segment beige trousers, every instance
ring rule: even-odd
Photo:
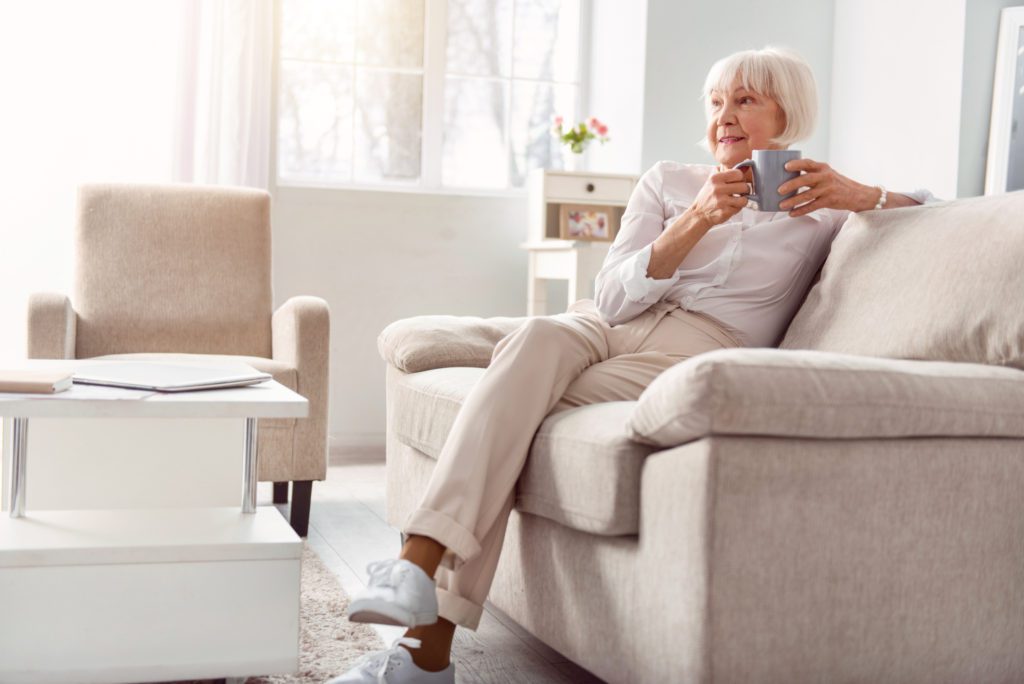
[[[442,449],[420,506],[409,515],[402,532],[429,536],[446,547],[436,578],[440,617],[472,630],[477,628],[502,549],[507,520],[514,503],[515,486],[537,429],[549,413],[599,402],[635,400],[656,376],[672,365],[703,352],[740,345],[714,318],[682,309],[675,303],[660,302],[628,322],[610,328],[599,316],[592,300],[580,300],[564,314],[532,318],[496,344],[489,366],[464,401]]]

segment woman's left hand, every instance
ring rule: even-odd
[[[782,197],[802,187],[807,189],[780,203],[780,209],[788,211],[794,207],[798,207],[788,213],[792,217],[800,216],[822,208],[861,211],[872,209],[878,200],[880,192],[877,188],[861,184],[837,172],[827,164],[809,159],[796,159],[786,163],[785,167],[787,171],[803,171],[801,175],[782,184],[777,190]]]

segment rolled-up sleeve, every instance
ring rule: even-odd
[[[660,300],[678,279],[678,272],[669,278],[655,279],[647,276],[653,242],[662,233],[665,214],[661,191],[663,180],[662,162],[658,162],[642,175],[631,195],[621,221],[620,229],[595,280],[595,305],[602,318],[610,325],[614,326],[632,319]]]
[[[912,191],[898,191],[898,194],[902,194],[915,200],[920,204],[927,204],[941,202],[945,200],[937,198],[927,189],[917,189]]]

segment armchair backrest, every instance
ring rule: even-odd
[[[107,354],[141,352],[173,352],[271,356],[272,277],[271,270],[270,195],[259,189],[181,184],[83,184],[78,191],[73,304],[77,312],[76,357],[83,358]]]
[[[992,196],[974,197],[933,204],[852,214],[834,241],[820,277],[793,318],[779,348],[808,349],[883,357],[994,364],[1024,368],[1024,311],[1017,300],[1024,287],[1024,190]]]

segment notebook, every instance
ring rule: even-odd
[[[54,393],[66,390],[72,386],[72,374],[66,370],[17,370],[12,369],[8,370],[0,370],[0,393]]]
[[[166,392],[176,392],[246,386],[273,379],[270,374],[258,371],[246,364],[211,365],[123,361],[123,362],[87,365],[78,366],[74,373],[74,383],[99,385]]]

